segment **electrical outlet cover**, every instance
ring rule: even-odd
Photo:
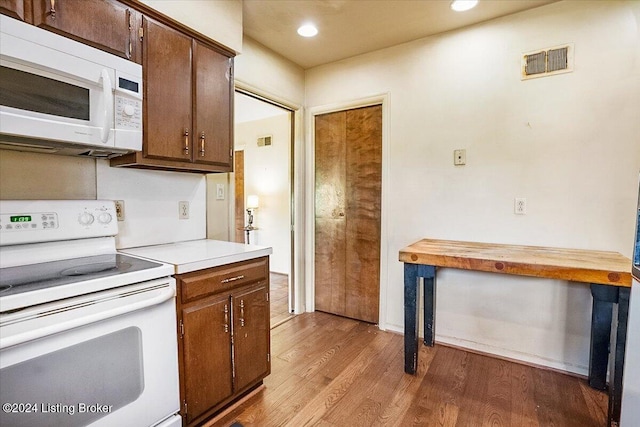
[[[179,204],[179,219],[189,219],[189,202],[187,201],[180,201]]]
[[[514,203],[514,213],[518,215],[522,215],[526,214],[527,210],[527,207],[526,202],[527,202],[526,198],[515,198]]]

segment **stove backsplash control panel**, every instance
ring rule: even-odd
[[[97,237],[115,236],[118,231],[115,206],[114,202],[109,200],[91,200],[23,201],[0,200],[0,246],[20,244]]]

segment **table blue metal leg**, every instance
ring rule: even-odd
[[[419,279],[420,277],[424,278],[424,344],[433,347],[435,330],[435,266],[404,263],[404,301],[405,323],[404,333],[405,359],[405,372],[411,374],[415,374],[417,369],[418,339],[418,314],[417,305],[418,301]]]
[[[614,360],[614,364],[611,374],[611,381],[609,393],[609,419],[610,425],[618,425],[621,417],[621,409],[623,385],[623,376],[627,333],[630,296],[631,288],[619,288],[618,303],[618,316]]]
[[[436,284],[435,267],[425,265],[421,265],[418,272],[418,276],[423,277],[424,289],[424,344],[431,347],[434,345],[435,331],[435,326]]]
[[[589,385],[595,389],[606,390],[606,381],[607,369],[609,358],[613,304],[618,301],[618,288],[612,286],[591,284],[591,292],[593,297],[592,310],[591,336],[589,366]]]
[[[417,303],[418,281],[418,265],[405,263],[404,266],[404,313],[405,317],[404,322],[404,333],[405,373],[412,374],[416,374],[417,364],[418,338],[418,330],[417,326],[418,318]]]

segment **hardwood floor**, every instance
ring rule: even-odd
[[[270,326],[273,328],[281,323],[294,316],[289,312],[288,295],[288,276],[284,274],[270,272]]]
[[[271,330],[272,374],[264,380],[265,388],[216,422],[216,426],[229,426],[236,421],[247,426],[455,426],[572,427],[605,426],[608,399],[606,394],[589,388],[585,380],[551,371],[535,368],[439,345],[431,348],[420,345],[419,363],[417,376],[403,373],[403,337],[399,334],[381,331],[374,325],[319,312],[299,315]]]

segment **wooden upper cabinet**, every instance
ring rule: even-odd
[[[143,16],[144,37],[143,42],[144,106],[143,129],[144,138],[143,153],[145,157],[159,159],[190,161],[192,153],[192,141],[194,134],[192,127],[192,107],[191,38],[165,25]]]
[[[141,61],[139,50],[139,39],[136,33],[139,26],[140,13],[116,0],[32,0],[33,12],[33,24],[37,26],[95,47],[119,56],[139,62]]]
[[[193,60],[195,86],[194,91],[195,100],[194,107],[194,142],[193,161],[199,163],[206,163],[220,166],[232,171],[232,150],[231,139],[232,109],[233,105],[232,100],[233,83],[231,59],[194,40],[193,47],[194,51]]]
[[[139,153],[132,153],[111,159],[111,166],[121,166],[138,168],[172,170],[201,173],[220,172],[232,172],[233,165],[233,54],[197,36],[181,30],[177,26],[143,15],[142,20],[142,59],[144,77],[143,150]]]
[[[30,22],[31,18],[29,12],[30,3],[28,2],[31,0],[0,0],[0,13],[6,15],[10,16],[17,19],[25,21]]]

